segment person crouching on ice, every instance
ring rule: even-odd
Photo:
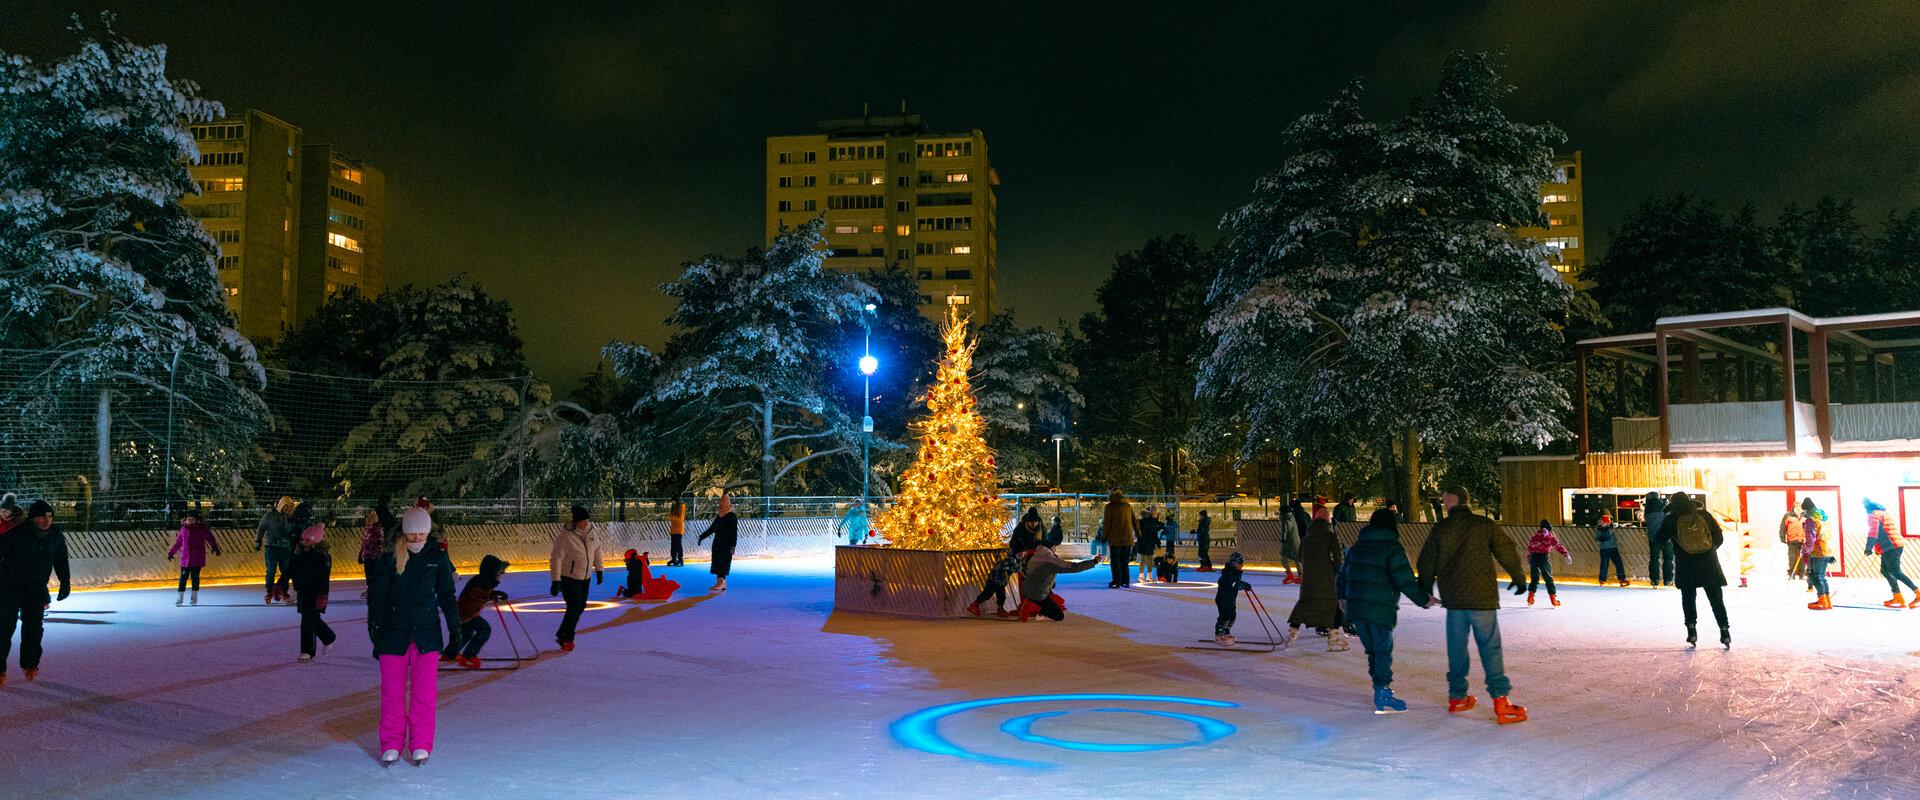
[[[442,655],[442,662],[454,662],[467,669],[479,669],[481,665],[478,653],[491,636],[491,626],[484,616],[484,610],[489,603],[507,601],[509,597],[498,589],[502,576],[511,564],[493,555],[488,555],[483,558],[477,574],[468,580],[457,599],[462,647],[455,656],[451,650]]]
[[[1014,615],[1010,612],[1003,610],[1007,589],[1014,575],[1020,572],[1023,564],[1033,549],[1040,545],[1028,525],[1022,524],[1012,534],[1007,554],[993,567],[983,585],[981,591],[967,607],[967,611],[977,617],[982,616],[981,604],[992,598],[994,602],[994,614],[1002,619]],[[1038,520],[1037,513],[1032,519]]]
[[[1058,622],[1064,619],[1064,601],[1052,592],[1057,574],[1081,572],[1097,566],[1101,559],[1097,556],[1083,561],[1069,562],[1058,557],[1051,548],[1039,544],[1027,558],[1021,577],[1021,592],[1022,600],[1019,611],[1021,621],[1028,621],[1035,613]]]
[[[1219,573],[1215,602],[1218,614],[1214,631],[1214,641],[1224,647],[1232,647],[1237,643],[1230,631],[1237,617],[1237,597],[1240,592],[1253,589],[1251,585],[1243,579],[1243,556],[1235,550],[1229,557],[1224,567]]]

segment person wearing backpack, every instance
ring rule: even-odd
[[[1689,647],[1697,643],[1697,619],[1696,590],[1703,590],[1720,629],[1720,642],[1729,650],[1731,641],[1729,621],[1721,589],[1727,585],[1717,552],[1724,541],[1723,532],[1718,522],[1707,509],[1696,505],[1684,492],[1674,494],[1666,507],[1666,517],[1654,537],[1675,553],[1674,583],[1681,592],[1683,614]]]
[[[1806,606],[1810,610],[1832,610],[1831,591],[1827,573],[1838,552],[1833,548],[1830,534],[1826,529],[1826,513],[1819,509],[1812,498],[1803,498],[1801,505],[1804,539],[1801,549],[1809,586],[1817,594],[1817,599]]]

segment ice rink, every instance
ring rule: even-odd
[[[1776,580],[1729,592],[1735,647],[1685,648],[1677,591],[1563,586],[1561,609],[1505,596],[1501,620],[1515,700],[1531,708],[1531,722],[1496,727],[1487,704],[1458,717],[1446,714],[1442,612],[1402,608],[1395,687],[1412,708],[1404,715],[1374,716],[1361,648],[1333,654],[1310,631],[1289,650],[1268,654],[1188,649],[1212,631],[1210,587],[1105,590],[1106,569],[1063,577],[1066,622],[925,621],[832,613],[831,563],[814,559],[741,561],[728,594],[707,597],[704,564],[663,571],[693,589],[667,604],[589,609],[573,654],[549,654],[514,671],[442,672],[436,753],[426,767],[376,763],[377,683],[356,582],[335,581],[328,618],[342,637],[331,653],[311,664],[297,664],[297,616],[290,606],[263,607],[256,587],[206,588],[197,607],[175,608],[173,590],[81,592],[51,610],[41,679],[28,685],[14,667],[0,699],[0,794],[7,797],[276,798],[769,798],[862,797],[989,798],[1489,797],[1504,798],[1920,797],[1920,610],[1885,610],[1883,582],[1840,580],[1833,612],[1807,612],[1802,588]],[[532,602],[521,615],[545,648],[558,621],[542,573],[512,573],[503,588]],[[1296,593],[1268,572],[1250,578],[1282,622]],[[1243,608],[1236,634],[1258,639],[1254,618]],[[614,569],[592,597],[606,599],[623,576]],[[1049,697],[1056,695],[1143,695],[1154,699]],[[488,656],[508,651],[497,629]]]

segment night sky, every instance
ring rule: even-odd
[[[460,272],[513,303],[537,374],[564,386],[592,367],[600,344],[615,337],[659,344],[668,303],[653,290],[686,260],[711,252],[737,254],[763,237],[764,136],[813,132],[817,119],[896,110],[903,98],[938,131],[984,130],[1000,177],[1001,303],[1031,325],[1086,312],[1113,256],[1161,233],[1191,233],[1211,242],[1220,215],[1246,200],[1254,179],[1279,165],[1278,132],[1353,77],[1364,79],[1375,115],[1399,114],[1410,97],[1430,91],[1445,53],[1463,47],[1501,50],[1515,117],[1558,124],[1585,154],[1588,231],[1600,236],[1645,197],[1681,191],[1769,210],[1827,193],[1856,197],[1867,221],[1920,200],[1920,5],[1903,0],[1808,3],[1707,0],[1669,4],[1566,0],[1557,2],[1124,4],[1006,3],[543,3],[109,3],[130,38],[170,44],[170,70],[234,109],[254,106],[304,127],[310,142],[332,142],[386,170],[393,213],[389,269],[392,283],[433,283]],[[46,59],[71,50],[66,17],[103,4],[0,0],[0,50]]]

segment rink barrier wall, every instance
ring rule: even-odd
[[[176,531],[67,531],[72,580],[76,587],[97,588],[118,584],[176,580],[178,564],[165,556],[175,540]],[[546,568],[553,538],[560,526],[550,523],[436,525],[436,534],[446,541],[457,570],[473,572],[485,555],[496,555],[521,570]],[[778,517],[740,520],[736,558],[827,556],[838,541],[833,517]],[[671,548],[667,521],[596,523],[606,569],[624,570],[623,554],[628,548],[650,553],[653,564],[665,563]],[[253,550],[254,529],[223,529],[214,531],[223,555],[209,553],[202,580],[264,579],[264,555]],[[330,526],[327,537],[335,581],[361,578],[357,561],[362,529]],[[707,560],[711,547],[695,542],[711,520],[688,520],[683,549],[688,560]]]
[[[1557,553],[1553,553],[1552,567],[1554,579],[1569,578],[1588,581],[1597,580],[1600,561],[1595,527],[1557,527],[1553,530],[1574,560],[1570,565]],[[1280,565],[1280,521],[1272,519],[1243,519],[1238,526],[1239,550],[1250,564]],[[1647,532],[1643,527],[1615,528],[1615,537],[1630,580],[1645,583],[1649,574]],[[1403,523],[1397,526],[1409,559],[1416,561],[1433,523]],[[1740,540],[1729,530],[1727,539],[1719,551],[1723,570],[1730,583],[1738,583]],[[1526,569],[1526,546],[1539,527],[1532,525],[1499,525],[1500,529],[1516,546],[1524,576]],[[1335,528],[1343,550],[1352,546],[1365,523],[1336,523]],[[1752,575],[1775,575],[1773,561],[1756,555]],[[1213,560],[1221,561],[1223,557],[1216,553]],[[1609,581],[1617,580],[1609,570]]]
[[[836,546],[835,551],[835,610],[927,617],[961,617],[996,563],[1007,554],[1004,548],[955,551],[914,550],[888,547]]]

